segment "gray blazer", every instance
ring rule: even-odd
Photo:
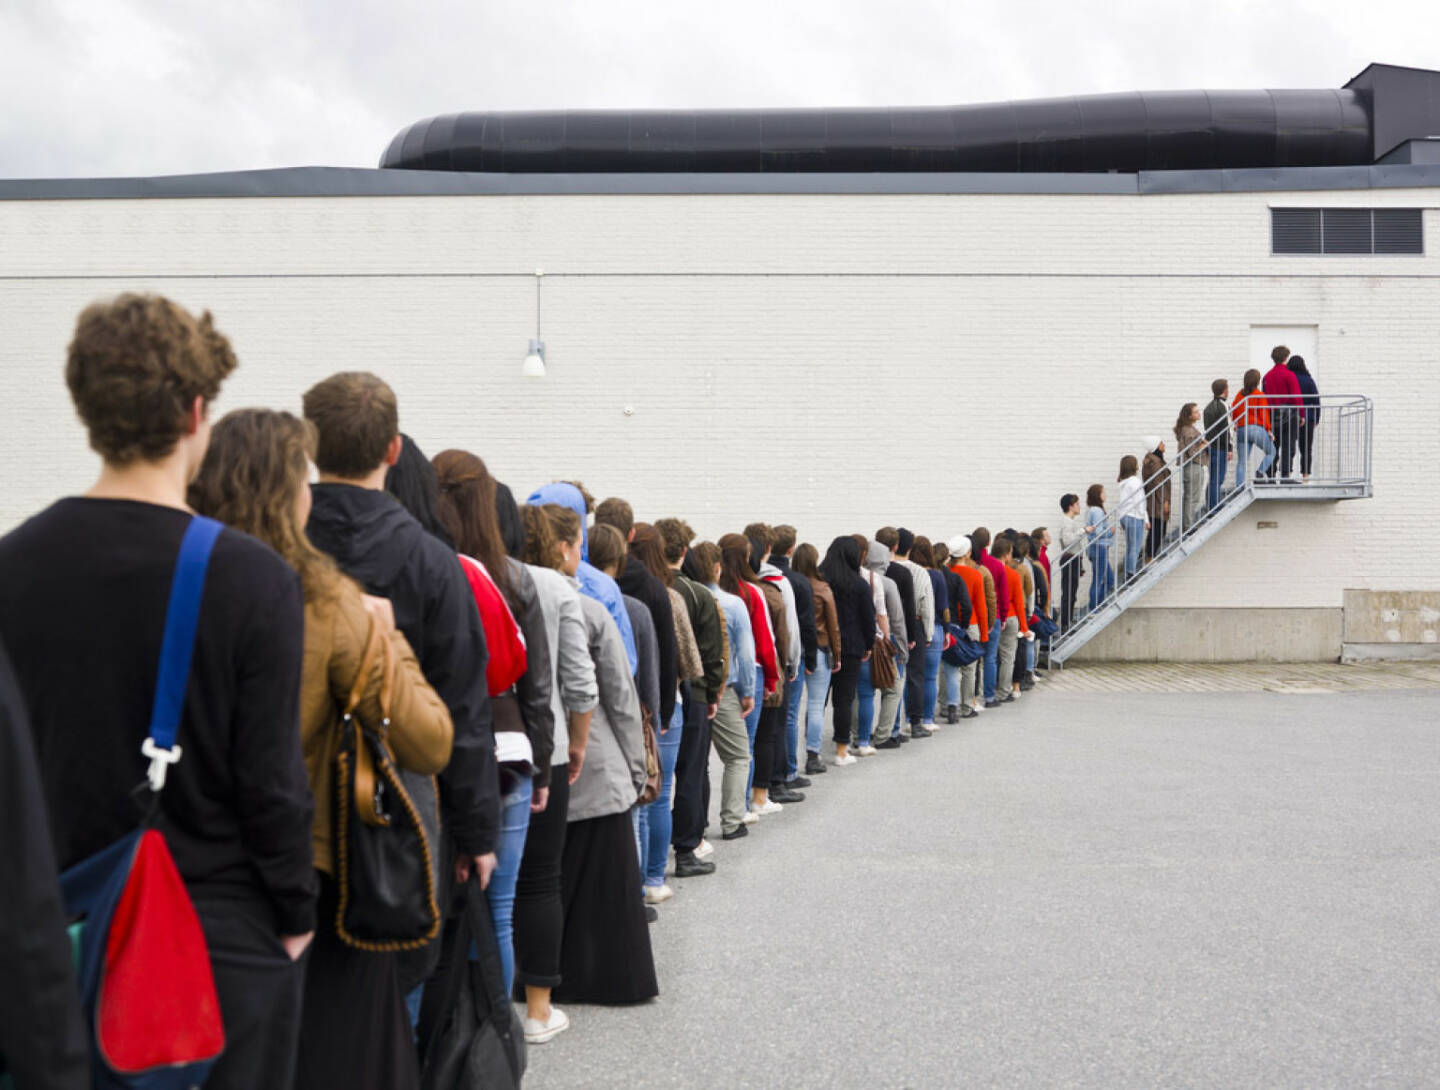
[[[594,662],[590,657],[589,641],[581,606],[577,582],[550,568],[526,566],[535,587],[544,621],[552,678],[550,701],[554,722],[554,750],[551,766],[568,763],[568,712],[584,713],[592,710],[598,701]]]
[[[573,822],[625,812],[634,805],[647,779],[643,730],[639,699],[630,672],[627,652],[619,631],[604,605],[584,594],[580,598],[600,698],[593,715],[584,763],[579,778],[571,787],[567,821]]]

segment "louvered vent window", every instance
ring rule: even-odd
[[[1422,212],[1418,209],[1312,208],[1272,209],[1272,255],[1333,254],[1340,255],[1399,254],[1424,254]]]

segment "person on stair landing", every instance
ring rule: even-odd
[[[1244,374],[1242,391],[1231,401],[1230,416],[1234,423],[1237,449],[1235,485],[1237,489],[1243,487],[1249,472],[1248,466],[1250,446],[1259,446],[1264,456],[1256,478],[1266,478],[1275,461],[1275,445],[1270,435],[1271,419],[1266,396],[1260,391],[1261,377],[1259,370],[1252,368]]]

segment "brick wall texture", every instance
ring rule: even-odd
[[[304,388],[336,369],[374,369],[398,390],[402,426],[430,453],[452,445],[474,450],[520,495],[555,477],[580,477],[598,496],[625,495],[643,520],[679,513],[709,537],[758,519],[790,521],[822,548],[834,534],[896,522],[941,538],[977,525],[1028,527],[1058,521],[1057,496],[1114,479],[1120,454],[1139,453],[1141,435],[1168,435],[1183,401],[1206,402],[1212,378],[1241,379],[1253,324],[1319,326],[1313,370],[1323,392],[1375,398],[1374,499],[1337,503],[1255,505],[1145,598],[1145,606],[1340,607],[1343,588],[1440,589],[1431,551],[1440,519],[1433,469],[1440,452],[1440,268],[1435,257],[1271,257],[1268,209],[1274,205],[1435,206],[1439,190],[1143,196],[507,196],[0,202],[0,418],[7,456],[0,464],[0,529],[90,481],[96,469],[62,387],[63,356],[78,309],[123,290],[158,291],[215,314],[243,361],[216,409],[262,404],[297,411]],[[536,268],[543,269],[541,321],[551,372],[543,382],[522,378],[519,365],[536,327]],[[1425,212],[1432,253],[1440,218]]]

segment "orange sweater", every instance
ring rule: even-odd
[[[979,630],[979,638],[982,642],[988,639],[989,624],[983,578],[979,570],[963,564],[956,564],[949,569],[961,578],[969,595],[972,609],[971,622]]]
[[[1243,393],[1237,394],[1232,401],[1231,415],[1236,427],[1254,425],[1269,430],[1270,426],[1270,417],[1267,398],[1258,390],[1247,396]]]
[[[1026,601],[1021,571],[1006,564],[1006,577],[1009,583],[1010,593],[1009,607],[1006,618],[1013,616],[1018,619],[1020,632],[1026,634],[1029,630],[1025,607]]]

